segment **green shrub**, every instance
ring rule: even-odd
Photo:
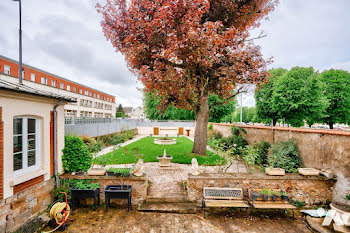
[[[270,148],[270,144],[267,142],[262,141],[260,142],[255,143],[252,145],[248,146],[242,150],[242,157],[247,164],[252,165],[262,165],[267,163],[268,148],[269,149]]]
[[[222,133],[219,131],[215,130],[211,130],[209,131],[208,132],[208,140],[215,139],[219,139],[223,137]]]
[[[126,139],[125,135],[121,134],[117,134],[113,135],[110,141],[110,144],[113,145],[117,145],[126,141]]]
[[[102,141],[98,140],[95,140],[91,141],[92,142],[86,144],[90,153],[98,153],[103,147],[104,146]]]
[[[293,204],[298,208],[300,208],[304,206],[304,202],[302,201],[296,200],[296,202],[295,200]]]
[[[92,157],[87,147],[81,138],[76,136],[66,136],[65,139],[65,146],[63,150],[63,154],[62,158],[63,166],[65,172],[70,172],[75,171],[77,172],[82,171],[86,171],[91,167],[92,161]]]
[[[345,197],[346,200],[350,200],[350,194],[347,194]]]
[[[213,129],[213,125],[211,123],[210,125],[209,123],[208,128],[209,131]]]
[[[286,172],[297,172],[297,168],[298,168],[303,165],[302,164],[302,160],[299,154],[297,145],[295,140],[291,139],[285,142],[279,142],[273,145],[272,146],[269,152],[268,158],[268,162],[270,167],[278,168],[282,168],[286,170]]]

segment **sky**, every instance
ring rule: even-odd
[[[95,6],[98,0],[24,0],[22,5],[23,55],[23,62],[36,67],[97,89],[116,96],[117,104],[136,107],[142,104],[142,94],[138,89],[143,86],[137,80],[136,76],[129,72],[124,58],[120,53],[116,53],[110,42],[106,41],[100,25],[101,17],[96,11]],[[267,36],[255,42],[261,47],[262,55],[267,58],[273,57],[273,62],[268,68],[282,67],[289,69],[294,66],[312,66],[319,71],[331,68],[336,68],[350,71],[350,15],[348,11],[350,7],[350,0],[280,0],[279,6],[269,16],[269,21],[263,21],[260,28],[251,34],[259,33],[262,29]],[[0,54],[18,60],[18,3],[10,0],[0,0]],[[243,95],[243,106],[254,106],[253,90],[249,93]]]

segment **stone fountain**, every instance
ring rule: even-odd
[[[164,151],[163,156],[158,156],[157,158],[159,161],[159,166],[162,167],[166,167],[170,166],[171,162],[171,160],[174,158],[171,156],[166,154],[166,149],[164,149]]]

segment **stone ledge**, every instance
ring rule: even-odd
[[[322,181],[329,180],[328,178],[321,176],[303,176],[298,174],[292,173],[288,173],[283,176],[271,176],[261,173],[249,174],[251,173],[203,173],[197,176],[189,175],[188,179],[227,179],[248,180],[317,180]]]
[[[103,180],[124,180],[143,181],[147,181],[147,178],[145,174],[142,176],[138,177],[133,175],[128,177],[112,176],[97,176],[79,175],[71,175],[70,173],[66,173],[59,176],[60,179],[84,179]]]

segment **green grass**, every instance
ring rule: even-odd
[[[158,162],[157,157],[162,155],[165,148],[168,155],[174,156],[173,157],[172,163],[191,164],[192,158],[197,158],[198,163],[201,165],[219,165],[227,163],[223,158],[207,150],[206,156],[199,155],[191,153],[193,145],[193,142],[189,139],[185,137],[177,137],[177,143],[174,145],[158,145],[154,144],[154,137],[145,137],[124,147],[122,147],[116,150],[106,154],[94,160],[98,164],[100,159],[106,158],[108,164],[120,164],[137,163],[138,158],[142,158],[146,162]]]

